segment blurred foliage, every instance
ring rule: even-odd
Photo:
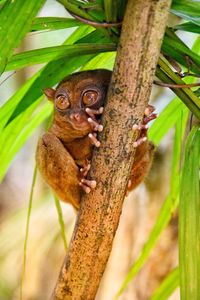
[[[3,179],[13,159],[27,140],[46,119],[51,115],[52,109],[51,104],[43,102],[42,89],[48,86],[54,86],[67,75],[77,70],[81,70],[101,68],[113,68],[115,53],[120,35],[121,26],[127,1],[119,0],[93,0],[57,0],[74,18],[44,17],[36,17],[45,1],[30,0],[6,0],[0,2],[0,72],[4,73],[10,70],[20,69],[34,64],[45,63],[45,65],[23,84],[0,108],[0,180]],[[172,214],[178,206],[179,196],[181,201],[180,206],[180,279],[181,296],[183,300],[198,299],[200,292],[199,276],[200,272],[200,254],[197,248],[199,244],[199,151],[200,147],[198,127],[188,129],[188,116],[194,115],[200,121],[200,103],[198,95],[198,87],[187,86],[183,88],[171,87],[177,97],[172,99],[164,108],[160,115],[150,128],[149,135],[150,139],[158,146],[170,129],[175,127],[174,146],[171,168],[171,178],[170,191],[161,209],[160,214],[146,244],[131,268],[117,294],[116,299],[121,295],[129,283],[138,273],[147,260],[161,233],[169,222]],[[179,31],[196,33],[200,33],[200,2],[189,0],[174,0],[171,9],[171,13],[179,17],[182,23],[166,29],[156,72],[157,78],[164,83],[173,84],[188,84],[195,83],[200,74],[200,42],[197,38],[192,49],[179,37]],[[1,258],[0,263],[2,268],[8,259],[20,260],[16,245],[22,243],[23,237],[21,230],[24,226],[23,222],[24,212],[20,212],[14,216],[11,216],[4,224],[4,231],[0,238]],[[73,27],[77,27],[62,45],[57,45],[47,48],[42,45],[40,49],[35,49],[18,53],[13,53],[29,32],[53,31]],[[178,284],[178,273],[175,269],[153,295],[152,299],[166,299],[174,290]],[[0,293],[4,299],[10,299],[13,290],[17,289],[18,283],[14,278],[12,286],[8,286],[3,275],[0,286]],[[49,231],[51,235],[50,242],[54,241],[58,233],[58,229],[51,230],[55,224],[51,221]],[[18,237],[13,245],[12,237],[8,235],[8,227],[12,234]],[[180,164],[185,148],[184,165]],[[15,218],[15,225],[9,225]],[[61,225],[62,218],[58,207]],[[17,274],[20,278],[20,266]],[[37,213],[34,209],[32,218]],[[184,141],[187,136],[186,147]],[[176,283],[172,278],[176,278]]]

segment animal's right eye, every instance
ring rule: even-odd
[[[57,95],[55,100],[55,104],[56,108],[61,109],[59,110],[64,110],[68,108],[69,108],[70,104],[69,100],[67,96],[68,95],[59,94],[61,95]]]

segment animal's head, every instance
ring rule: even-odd
[[[94,70],[86,71],[75,73],[67,77],[58,85],[56,89],[50,88],[44,89],[44,92],[48,99],[54,102],[54,121],[59,127],[59,125],[68,130],[70,129],[72,133],[78,137],[83,136],[87,134],[91,131],[91,127],[88,121],[88,116],[85,110],[86,108],[97,109],[104,105],[107,91],[111,76],[112,72],[108,70],[102,69]]]

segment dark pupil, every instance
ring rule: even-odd
[[[93,93],[88,93],[88,100],[92,102],[95,100],[95,94]]]
[[[96,101],[97,97],[97,93],[95,92],[86,92],[84,95],[84,96],[83,100],[85,104],[92,104]]]
[[[61,96],[60,98],[59,96],[59,102],[61,106],[64,104],[65,104],[65,98]]]

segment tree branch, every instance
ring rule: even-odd
[[[112,78],[108,93],[108,98],[103,117],[104,130],[100,137],[102,146],[95,150],[92,162],[91,178],[97,179],[98,186],[90,195],[84,195],[69,249],[63,265],[53,294],[52,299],[78,299],[90,300],[94,299],[112,247],[113,241],[118,225],[129,176],[134,157],[133,142],[138,138],[132,130],[132,125],[142,121],[144,111],[150,95],[153,79],[163,37],[171,0],[129,0],[124,19],[120,41],[118,47],[116,60]]]

